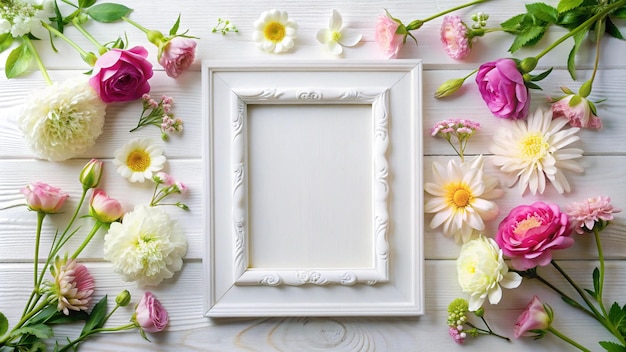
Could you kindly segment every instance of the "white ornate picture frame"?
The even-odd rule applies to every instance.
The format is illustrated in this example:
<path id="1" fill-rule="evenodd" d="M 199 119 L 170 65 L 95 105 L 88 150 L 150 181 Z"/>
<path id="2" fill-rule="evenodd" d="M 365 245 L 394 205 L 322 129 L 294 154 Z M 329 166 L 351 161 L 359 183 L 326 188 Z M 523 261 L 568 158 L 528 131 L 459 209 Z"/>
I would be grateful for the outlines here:
<path id="1" fill-rule="evenodd" d="M 343 60 L 339 62 L 298 62 L 250 63 L 203 62 L 203 133 L 207 199 L 205 203 L 207 242 L 205 261 L 206 275 L 206 315 L 210 317 L 322 315 L 327 316 L 378 315 L 418 315 L 423 313 L 423 290 L 421 142 L 421 63 L 415 59 L 374 62 Z"/>

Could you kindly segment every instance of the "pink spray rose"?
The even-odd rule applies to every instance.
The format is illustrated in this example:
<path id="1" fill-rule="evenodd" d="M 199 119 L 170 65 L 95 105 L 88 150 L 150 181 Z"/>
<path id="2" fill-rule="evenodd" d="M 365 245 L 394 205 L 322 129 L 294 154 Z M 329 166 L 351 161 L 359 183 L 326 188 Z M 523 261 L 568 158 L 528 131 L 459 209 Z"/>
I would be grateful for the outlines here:
<path id="1" fill-rule="evenodd" d="M 526 117 L 528 113 L 530 102 L 528 90 L 524 83 L 523 77 L 518 69 L 515 61 L 511 59 L 499 59 L 499 60 L 481 65 L 478 71 L 476 79 L 480 93 L 483 99 L 492 113 L 497 117 L 509 119 L 521 119 Z"/>
<path id="2" fill-rule="evenodd" d="M 574 229 L 578 234 L 582 234 L 586 231 L 592 231 L 597 224 L 599 224 L 598 230 L 600 230 L 608 224 L 608 222 L 614 219 L 613 213 L 621 212 L 622 209 L 614 208 L 609 197 L 604 196 L 589 198 L 579 202 L 574 202 L 566 207 L 566 212 Z"/>
<path id="3" fill-rule="evenodd" d="M 166 310 L 152 293 L 148 291 L 143 296 L 135 309 L 135 314 L 134 318 L 137 324 L 146 332 L 159 332 L 163 330 L 169 322 L 168 314 Z"/>
<path id="4" fill-rule="evenodd" d="M 553 103 L 551 107 L 553 114 L 553 118 L 564 117 L 568 119 L 570 124 L 575 127 L 594 129 L 600 129 L 602 126 L 602 122 L 594 113 L 588 100 L 578 95 L 570 94 Z"/>
<path id="5" fill-rule="evenodd" d="M 147 60 L 148 52 L 144 47 L 137 46 L 127 50 L 112 49 L 99 57 L 94 66 L 92 76 L 89 81 L 104 103 L 129 101 L 141 98 L 146 93 L 150 92 L 150 87 L 148 80 L 153 76 L 152 64 Z"/>
<path id="6" fill-rule="evenodd" d="M 159 62 L 166 72 L 169 77 L 176 78 L 184 71 L 189 68 L 194 61 L 195 58 L 196 42 L 191 39 L 180 37 L 174 37 L 164 46 L 162 51 L 159 56 Z"/>
<path id="7" fill-rule="evenodd" d="M 95 189 L 91 198 L 89 214 L 97 220 L 103 223 L 111 223 L 121 218 L 124 213 L 121 204 L 116 200 L 109 197 L 103 189 Z"/>
<path id="8" fill-rule="evenodd" d="M 43 212 L 50 214 L 57 213 L 63 205 L 65 201 L 69 196 L 69 194 L 63 192 L 58 188 L 54 187 L 42 182 L 35 182 L 37 183 L 30 184 L 20 190 L 25 195 L 27 204 L 30 210 Z"/>
<path id="9" fill-rule="evenodd" d="M 440 38 L 445 50 L 450 57 L 457 60 L 462 59 L 470 53 L 471 43 L 469 36 L 470 32 L 467 26 L 462 21 L 460 17 L 455 15 L 444 16 L 440 32 Z"/>
<path id="10" fill-rule="evenodd" d="M 525 309 L 518 318 L 515 324 L 514 333 L 515 337 L 518 338 L 522 336 L 541 336 L 543 331 L 544 331 L 550 327 L 553 319 L 552 309 L 548 305 L 541 302 L 537 296 L 534 296 Z"/>
<path id="11" fill-rule="evenodd" d="M 551 251 L 555 249 L 564 249 L 573 245 L 573 239 L 569 237 L 571 233 L 567 214 L 561 213 L 558 205 L 541 202 L 536 202 L 531 205 L 521 205 L 512 209 L 499 225 L 495 241 L 502 250 L 504 254 L 510 257 L 512 266 L 518 270 L 526 270 L 538 266 L 546 266 L 552 259 Z"/>
<path id="12" fill-rule="evenodd" d="M 403 25 L 399 21 L 394 19 L 387 13 L 379 16 L 377 20 L 375 32 L 375 39 L 387 58 L 395 58 L 398 54 L 406 35 L 397 33 L 399 27 Z"/>

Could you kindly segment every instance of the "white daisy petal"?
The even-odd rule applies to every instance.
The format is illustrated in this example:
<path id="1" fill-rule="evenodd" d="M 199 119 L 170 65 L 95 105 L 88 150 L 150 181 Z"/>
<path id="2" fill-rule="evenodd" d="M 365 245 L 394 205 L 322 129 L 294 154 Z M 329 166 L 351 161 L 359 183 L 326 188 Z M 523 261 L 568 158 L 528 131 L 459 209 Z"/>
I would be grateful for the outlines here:
<path id="1" fill-rule="evenodd" d="M 162 155 L 162 149 L 150 139 L 141 139 L 137 138 L 130 141 L 115 153 L 115 157 L 112 163 L 117 167 L 117 171 L 122 177 L 126 178 L 131 182 L 143 182 L 147 179 L 151 179 L 153 174 L 163 169 L 164 165 L 166 161 L 166 157 Z"/>
<path id="2" fill-rule="evenodd" d="M 357 45 L 360 42 L 362 38 L 362 34 L 361 34 L 357 31 L 353 29 L 348 28 L 344 28 L 341 32 L 341 38 L 339 41 L 342 46 L 349 47 Z"/>
<path id="3" fill-rule="evenodd" d="M 287 12 L 274 9 L 263 12 L 260 16 L 254 23 L 254 31 L 252 35 L 253 40 L 256 42 L 258 47 L 265 52 L 278 54 L 287 51 L 293 47 L 297 32 L 298 27 L 296 22 L 289 20 Z"/>

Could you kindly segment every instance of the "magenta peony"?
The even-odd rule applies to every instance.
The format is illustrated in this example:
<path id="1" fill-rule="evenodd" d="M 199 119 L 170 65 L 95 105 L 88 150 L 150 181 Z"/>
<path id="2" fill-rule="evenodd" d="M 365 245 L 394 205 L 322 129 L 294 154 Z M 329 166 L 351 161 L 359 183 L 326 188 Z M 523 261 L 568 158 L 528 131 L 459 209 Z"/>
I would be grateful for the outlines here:
<path id="1" fill-rule="evenodd" d="M 476 79 L 480 93 L 483 99 L 492 113 L 498 117 L 508 119 L 521 119 L 527 116 L 529 109 L 530 99 L 528 89 L 525 85 L 522 75 L 518 69 L 515 61 L 511 59 L 500 59 L 495 61 L 486 63 L 480 66 Z"/>

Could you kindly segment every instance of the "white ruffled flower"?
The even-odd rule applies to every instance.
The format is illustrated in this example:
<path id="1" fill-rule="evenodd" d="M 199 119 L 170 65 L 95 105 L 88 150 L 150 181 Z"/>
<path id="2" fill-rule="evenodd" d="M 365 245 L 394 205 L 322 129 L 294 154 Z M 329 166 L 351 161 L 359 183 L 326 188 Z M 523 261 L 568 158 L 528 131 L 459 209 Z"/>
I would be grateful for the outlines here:
<path id="1" fill-rule="evenodd" d="M 3 1 L 0 7 L 0 34 L 9 33 L 15 38 L 24 36 L 30 33 L 37 38 L 42 39 L 48 36 L 48 31 L 42 26 L 41 22 L 50 23 L 49 18 L 54 17 L 54 3 L 50 0 L 39 1 L 25 0 L 13 0 L 6 3 Z"/>
<path id="2" fill-rule="evenodd" d="M 61 82 L 57 82 L 39 91 L 34 92 L 27 97 L 23 107 L 17 116 L 17 122 L 29 147 L 37 157 L 53 161 L 62 161 L 78 155 L 91 147 L 102 132 L 106 110 L 106 105 L 85 79 L 74 79 Z"/>
<path id="3" fill-rule="evenodd" d="M 494 240 L 481 235 L 476 239 L 472 240 L 464 244 L 461 249 L 457 262 L 458 281 L 463 291 L 470 295 L 469 304 L 469 311 L 477 311 L 488 297 L 490 304 L 496 304 L 500 302 L 502 295 L 502 291 L 501 287 L 512 289 L 517 287 L 521 284 L 522 278 L 519 274 L 509 271 L 508 267 L 503 258 L 502 251 Z"/>
<path id="4" fill-rule="evenodd" d="M 125 214 L 121 223 L 117 222 L 112 223 L 108 232 L 104 238 L 104 259 L 110 261 L 115 272 L 121 275 L 124 281 L 135 281 L 141 286 L 156 286 L 163 280 L 173 277 L 174 273 L 182 268 L 183 262 L 182 258 L 187 252 L 187 240 L 180 225 L 164 211 L 158 208 L 145 205 L 138 205 L 133 211 Z"/>
<path id="5" fill-rule="evenodd" d="M 506 185 L 511 188 L 517 181 L 521 195 L 528 188 L 533 195 L 544 192 L 547 178 L 560 194 L 570 191 L 570 186 L 562 170 L 567 170 L 575 172 L 584 172 L 583 168 L 575 159 L 582 157 L 583 150 L 578 148 L 562 149 L 568 145 L 579 140 L 577 133 L 579 128 L 562 129 L 569 123 L 566 118 L 553 118 L 551 111 L 538 108 L 534 113 L 530 114 L 526 120 L 507 120 L 502 122 L 507 125 L 494 136 L 494 144 L 490 147 L 490 151 L 495 154 L 492 161 L 506 174 Z"/>
<path id="6" fill-rule="evenodd" d="M 350 47 L 356 45 L 361 39 L 363 35 L 352 29 L 342 27 L 342 16 L 338 11 L 333 10 L 329 23 L 329 28 L 320 29 L 317 33 L 316 37 L 319 42 L 326 45 L 327 47 L 333 55 L 339 55 L 343 52 L 343 47 Z"/>
<path id="7" fill-rule="evenodd" d="M 137 138 L 130 141 L 119 150 L 115 152 L 115 156 L 113 163 L 116 167 L 118 172 L 121 176 L 126 178 L 131 182 L 138 182 L 142 183 L 147 179 L 152 179 L 154 173 L 158 172 L 163 168 L 166 158 L 162 153 L 162 148 L 155 144 L 149 139 L 141 139 Z"/>
<path id="8" fill-rule="evenodd" d="M 254 23 L 253 41 L 257 42 L 259 48 L 267 52 L 276 54 L 288 51 L 294 46 L 298 26 L 296 22 L 289 20 L 287 11 L 274 10 L 264 11 L 259 18 Z"/>

